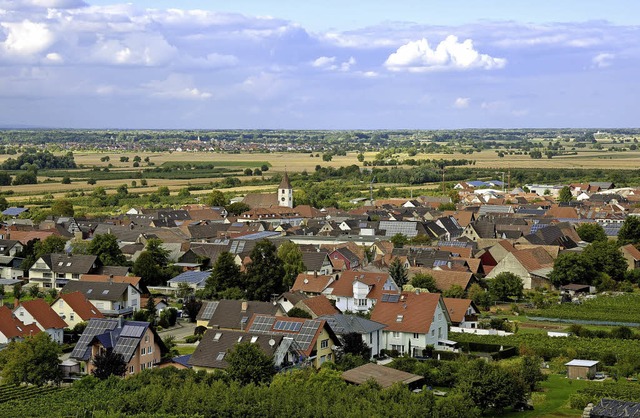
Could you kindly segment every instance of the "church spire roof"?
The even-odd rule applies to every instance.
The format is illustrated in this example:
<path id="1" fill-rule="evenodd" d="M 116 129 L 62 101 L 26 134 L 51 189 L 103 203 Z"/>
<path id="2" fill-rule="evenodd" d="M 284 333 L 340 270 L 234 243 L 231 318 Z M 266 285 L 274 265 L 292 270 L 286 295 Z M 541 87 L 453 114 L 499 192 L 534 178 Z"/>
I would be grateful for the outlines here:
<path id="1" fill-rule="evenodd" d="M 279 189 L 292 189 L 292 187 L 286 170 L 279 186 Z"/>

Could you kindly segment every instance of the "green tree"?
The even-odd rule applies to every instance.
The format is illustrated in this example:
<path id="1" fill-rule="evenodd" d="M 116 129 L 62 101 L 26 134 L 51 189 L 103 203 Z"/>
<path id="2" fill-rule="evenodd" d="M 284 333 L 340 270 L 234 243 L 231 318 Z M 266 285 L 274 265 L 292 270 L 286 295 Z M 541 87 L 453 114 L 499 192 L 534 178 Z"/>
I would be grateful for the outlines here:
<path id="1" fill-rule="evenodd" d="M 442 293 L 443 297 L 452 298 L 465 298 L 465 292 L 464 290 L 461 286 L 453 284 L 448 290 L 446 290 Z"/>
<path id="2" fill-rule="evenodd" d="M 249 298 L 253 300 L 269 301 L 273 294 L 280 294 L 286 290 L 283 280 L 285 273 L 282 261 L 278 258 L 275 245 L 267 239 L 263 239 L 256 244 L 250 255 L 251 262 L 247 265 L 245 274 L 246 282 L 245 286 Z"/>
<path id="3" fill-rule="evenodd" d="M 287 289 L 292 287 L 298 275 L 306 270 L 302 257 L 302 253 L 298 245 L 291 241 L 287 241 L 280 246 L 277 251 L 278 256 L 282 262 L 285 272 L 284 281 L 284 285 Z"/>
<path id="4" fill-rule="evenodd" d="M 365 159 L 365 157 L 363 153 L 358 153 L 357 158 L 357 159 L 359 162 L 363 162 Z"/>
<path id="5" fill-rule="evenodd" d="M 206 205 L 214 207 L 223 207 L 227 205 L 228 201 L 222 192 L 218 190 L 214 190 L 204 198 L 204 202 Z"/>
<path id="6" fill-rule="evenodd" d="M 227 211 L 227 212 L 232 215 L 236 216 L 241 214 L 244 212 L 248 211 L 250 208 L 248 205 L 242 202 L 235 202 L 225 207 Z"/>
<path id="7" fill-rule="evenodd" d="M 423 289 L 427 289 L 429 292 L 434 293 L 438 292 L 435 279 L 431 275 L 424 273 L 416 273 L 411 280 L 411 285 L 417 288 Z"/>
<path id="8" fill-rule="evenodd" d="M 205 288 L 206 293 L 209 297 L 218 298 L 220 293 L 228 289 L 241 286 L 242 280 L 242 275 L 239 267 L 235 262 L 234 255 L 227 251 L 220 253 L 213 267 L 210 276 L 206 279 Z"/>
<path id="9" fill-rule="evenodd" d="M 554 262 L 553 269 L 549 276 L 550 281 L 556 288 L 570 283 L 591 284 L 592 278 L 592 269 L 590 264 L 586 262 L 582 255 L 578 253 L 563 253 L 558 256 Z"/>
<path id="10" fill-rule="evenodd" d="M 161 267 L 156 262 L 151 252 L 147 251 L 143 251 L 134 262 L 132 269 L 133 274 L 140 277 L 142 283 L 146 286 L 154 286 L 162 284 L 163 273 Z"/>
<path id="11" fill-rule="evenodd" d="M 178 351 L 176 339 L 174 335 L 167 335 L 163 340 L 163 342 L 166 348 L 167 348 L 167 352 L 163 355 L 163 360 L 167 360 L 177 356 L 179 355 L 179 351 Z"/>
<path id="12" fill-rule="evenodd" d="M 160 196 L 170 196 L 170 191 L 168 187 L 166 186 L 159 186 L 157 190 L 157 195 Z"/>
<path id="13" fill-rule="evenodd" d="M 127 264 L 127 261 L 119 246 L 115 235 L 107 233 L 108 234 L 95 234 L 87 246 L 87 253 L 98 256 L 99 259 L 104 266 L 123 266 Z"/>
<path id="14" fill-rule="evenodd" d="M 275 369 L 272 357 L 263 352 L 257 344 L 247 342 L 236 344 L 233 349 L 228 351 L 224 358 L 228 364 L 227 373 L 231 379 L 239 382 L 240 384 L 245 385 L 252 383 L 256 384 L 269 383 L 275 374 Z"/>
<path id="15" fill-rule="evenodd" d="M 354 332 L 350 332 L 342 336 L 342 351 L 345 355 L 348 354 L 359 356 L 367 360 L 371 357 L 371 350 L 369 346 L 365 343 L 361 334 Z"/>
<path id="16" fill-rule="evenodd" d="M 15 299 L 19 301 L 24 295 L 23 287 L 21 283 L 16 283 L 13 287 L 13 295 Z"/>
<path id="17" fill-rule="evenodd" d="M 520 277 L 510 272 L 501 272 L 494 278 L 489 281 L 489 287 L 490 291 L 496 300 L 505 301 L 511 298 L 520 298 L 523 294 L 523 282 Z"/>
<path id="18" fill-rule="evenodd" d="M 624 275 L 627 269 L 627 264 L 625 259 L 616 242 L 612 241 L 596 241 L 585 247 L 581 255 L 582 257 L 591 267 L 592 271 L 599 273 L 604 273 L 608 275 L 616 282 L 624 280 Z"/>
<path id="19" fill-rule="evenodd" d="M 567 203 L 571 201 L 573 197 L 570 189 L 569 186 L 564 186 L 559 192 L 557 200 L 560 202 Z"/>
<path id="20" fill-rule="evenodd" d="M 408 239 L 407 236 L 401 233 L 396 233 L 398 234 L 393 235 L 390 240 L 393 244 L 395 249 L 396 248 L 401 248 L 406 244 L 408 243 Z"/>
<path id="21" fill-rule="evenodd" d="M 61 184 L 71 184 L 71 180 L 69 176 L 64 176 L 61 182 Z"/>
<path id="22" fill-rule="evenodd" d="M 591 243 L 597 241 L 607 241 L 607 236 L 603 228 L 600 224 L 596 223 L 583 223 L 576 227 L 576 231 L 580 237 L 581 240 Z"/>
<path id="23" fill-rule="evenodd" d="M 184 299 L 191 295 L 193 293 L 193 289 L 190 287 L 188 283 L 179 283 L 178 288 L 176 292 L 176 296 L 179 298 Z"/>
<path id="24" fill-rule="evenodd" d="M 408 281 L 408 272 L 405 266 L 399 258 L 395 257 L 391 262 L 389 266 L 389 273 L 391 277 L 395 282 L 401 289 Z"/>
<path id="25" fill-rule="evenodd" d="M 147 242 L 145 248 L 152 256 L 154 261 L 160 268 L 164 268 L 168 265 L 170 252 L 162 246 L 162 240 L 155 238 L 150 238 Z"/>
<path id="26" fill-rule="evenodd" d="M 634 244 L 640 243 L 640 217 L 638 216 L 629 215 L 625 219 L 619 231 L 618 236 L 618 241 L 619 245 Z"/>
<path id="27" fill-rule="evenodd" d="M 294 307 L 288 311 L 287 314 L 288 317 L 303 318 L 308 319 L 312 319 L 312 316 L 306 311 L 302 309 L 297 307 Z"/>
<path id="28" fill-rule="evenodd" d="M 112 349 L 107 349 L 106 351 L 97 354 L 92 360 L 93 366 L 95 367 L 92 371 L 92 375 L 102 380 L 109 378 L 111 375 L 120 377 L 124 376 L 127 370 L 127 366 L 124 357 L 121 353 L 117 353 Z"/>
<path id="29" fill-rule="evenodd" d="M 0 352 L 0 368 L 2 371 L 3 384 L 8 384 L 17 385 L 23 383 L 27 383 L 40 386 L 49 382 L 59 383 L 62 377 L 59 357 L 61 350 L 59 344 L 53 341 L 46 332 L 41 332 L 36 335 L 27 337 L 24 341 L 19 342 L 15 341 L 9 343 L 7 347 Z"/>

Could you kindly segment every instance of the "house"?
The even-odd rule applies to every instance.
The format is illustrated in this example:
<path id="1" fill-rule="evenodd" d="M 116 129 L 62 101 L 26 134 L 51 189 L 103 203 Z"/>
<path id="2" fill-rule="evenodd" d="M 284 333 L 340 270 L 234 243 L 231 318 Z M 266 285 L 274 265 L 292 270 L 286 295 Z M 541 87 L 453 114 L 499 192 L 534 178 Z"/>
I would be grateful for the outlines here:
<path id="1" fill-rule="evenodd" d="M 567 377 L 570 379 L 591 379 L 595 375 L 599 361 L 586 360 L 574 359 L 564 365 L 567 366 Z"/>
<path id="2" fill-rule="evenodd" d="M 418 268 L 412 267 L 409 271 L 409 279 L 413 278 L 417 273 L 426 274 L 434 278 L 435 284 L 437 289 L 442 292 L 449 291 L 454 286 L 458 286 L 466 291 L 475 281 L 473 273 L 466 271 L 461 271 L 441 270 L 425 268 Z"/>
<path id="3" fill-rule="evenodd" d="M 496 231 L 495 224 L 492 222 L 484 220 L 478 220 L 472 223 L 471 223 L 465 227 L 461 235 L 463 237 L 471 241 L 475 242 L 481 239 L 494 239 L 496 236 Z"/>
<path id="4" fill-rule="evenodd" d="M 302 251 L 302 260 L 304 265 L 306 269 L 305 272 L 309 274 L 325 275 L 329 275 L 333 273 L 333 268 L 329 256 L 328 252 L 324 250 L 320 250 L 316 251 Z"/>
<path id="5" fill-rule="evenodd" d="M 42 288 L 61 288 L 69 282 L 80 280 L 81 275 L 93 272 L 98 267 L 98 257 L 93 255 L 52 254 L 48 254 L 39 258 L 29 270 L 29 281 L 36 284 Z"/>
<path id="6" fill-rule="evenodd" d="M 313 319 L 290 318 L 259 314 L 255 314 L 250 320 L 247 326 L 247 332 L 251 333 L 280 335 L 292 338 L 300 356 L 299 360 L 312 365 L 318 369 L 325 361 L 333 361 L 335 358 L 334 349 L 341 346 L 341 342 L 325 320 Z"/>
<path id="7" fill-rule="evenodd" d="M 81 276 L 80 281 L 97 282 L 103 282 L 126 283 L 131 284 L 135 288 L 143 294 L 149 293 L 148 292 L 141 283 L 141 277 L 137 276 L 119 275 L 93 274 L 87 274 Z"/>
<path id="8" fill-rule="evenodd" d="M 63 293 L 81 292 L 104 316 L 124 316 L 129 315 L 141 308 L 140 301 L 140 291 L 128 283 L 104 282 L 76 281 L 69 281 L 61 291 Z"/>
<path id="9" fill-rule="evenodd" d="M 51 339 L 59 344 L 63 344 L 63 335 L 64 329 L 68 327 L 67 323 L 62 319 L 58 315 L 43 299 L 35 299 L 33 300 L 21 302 L 13 311 L 14 316 L 26 325 L 34 324 L 42 331 L 46 332 L 50 335 Z"/>
<path id="10" fill-rule="evenodd" d="M 486 279 L 492 279 L 502 272 L 510 272 L 520 277 L 523 281 L 523 285 L 524 289 L 533 289 L 539 287 L 547 287 L 551 284 L 543 275 L 547 275 L 552 270 L 554 262 L 553 258 L 545 249 L 538 247 L 534 247 L 514 251 L 505 256 L 491 271 L 486 277 Z"/>
<path id="11" fill-rule="evenodd" d="M 363 365 L 343 372 L 342 379 L 349 383 L 360 385 L 364 384 L 370 381 L 374 381 L 384 389 L 398 383 L 405 385 L 411 390 L 422 388 L 424 377 L 422 376 L 395 369 L 390 367 L 373 363 L 368 363 Z"/>
<path id="12" fill-rule="evenodd" d="M 298 308 L 310 314 L 312 318 L 316 318 L 320 316 L 326 315 L 330 315 L 340 313 L 333 305 L 329 299 L 324 295 L 320 295 L 318 296 L 304 298 L 297 302 L 294 307 Z"/>
<path id="13" fill-rule="evenodd" d="M 123 355 L 124 359 L 127 364 L 127 374 L 131 375 L 146 369 L 155 367 L 160 361 L 163 353 L 167 351 L 160 337 L 147 322 L 133 321 L 125 321 L 121 319 L 94 319 L 90 320 L 71 353 L 70 358 L 80 362 L 80 372 L 90 374 L 94 368 L 92 361 L 98 354 L 110 350 Z"/>
<path id="14" fill-rule="evenodd" d="M 627 261 L 628 269 L 632 270 L 640 268 L 640 251 L 632 244 L 628 244 L 620 248 L 626 261 Z"/>
<path id="15" fill-rule="evenodd" d="M 21 321 L 15 317 L 9 308 L 5 306 L 0 306 L 0 347 L 12 341 L 21 340 L 29 336 L 33 336 L 41 332 L 36 324 L 32 324 L 26 325 Z"/>
<path id="16" fill-rule="evenodd" d="M 469 328 L 473 329 L 478 327 L 478 315 L 481 311 L 471 299 L 449 298 L 443 298 L 447 310 L 451 319 L 452 326 L 463 328 Z"/>
<path id="17" fill-rule="evenodd" d="M 332 266 L 332 270 L 344 271 L 356 269 L 360 266 L 360 260 L 357 255 L 347 248 L 342 247 L 336 249 L 329 254 L 329 259 Z"/>
<path id="18" fill-rule="evenodd" d="M 278 309 L 278 305 L 268 302 L 252 301 L 230 300 L 220 300 L 218 301 L 205 301 L 202 306 L 196 318 L 197 322 L 197 326 L 203 326 L 208 328 L 228 330 L 246 330 L 247 324 L 250 318 L 255 314 L 275 315 Z"/>
<path id="19" fill-rule="evenodd" d="M 382 331 L 387 325 L 375 321 L 369 320 L 359 316 L 353 315 L 346 315 L 338 313 L 330 315 L 324 315 L 318 318 L 326 321 L 334 332 L 341 338 L 346 334 L 355 333 L 360 334 L 363 340 L 371 350 L 370 358 L 380 355 L 380 351 L 383 347 L 381 346 L 382 340 Z"/>
<path id="20" fill-rule="evenodd" d="M 24 273 L 22 266 L 24 259 L 19 257 L 11 256 L 0 256 L 0 279 L 18 279 L 23 277 Z"/>
<path id="21" fill-rule="evenodd" d="M 170 288 L 178 289 L 181 283 L 185 283 L 194 290 L 200 289 L 204 289 L 207 280 L 212 273 L 209 271 L 186 271 L 171 279 L 167 283 Z"/>
<path id="22" fill-rule="evenodd" d="M 24 249 L 24 246 L 17 240 L 4 239 L 0 239 L 0 255 L 5 256 L 9 256 L 14 257 Z"/>
<path id="23" fill-rule="evenodd" d="M 308 295 L 318 295 L 323 293 L 331 284 L 334 280 L 334 275 L 319 275 L 313 274 L 301 273 L 298 274 L 291 290 L 294 292 L 302 292 Z"/>
<path id="24" fill-rule="evenodd" d="M 187 363 L 190 366 L 196 371 L 204 370 L 207 371 L 213 371 L 217 369 L 226 369 L 228 365 L 226 358 L 227 353 L 231 350 L 238 344 L 248 342 L 257 346 L 268 356 L 273 358 L 275 368 L 281 368 L 289 364 L 294 364 L 298 363 L 298 355 L 292 338 L 282 335 L 263 333 L 251 333 L 242 331 L 216 330 L 209 329 L 204 334 L 196 349 Z"/>
<path id="25" fill-rule="evenodd" d="M 73 329 L 78 324 L 82 322 L 87 322 L 93 318 L 97 318 L 101 319 L 105 317 L 81 292 L 73 292 L 71 293 L 63 293 L 51 304 L 51 308 L 66 322 L 69 328 Z"/>
<path id="26" fill-rule="evenodd" d="M 342 312 L 368 312 L 385 293 L 399 294 L 400 290 L 387 271 L 379 273 L 372 272 L 352 271 L 345 271 L 340 275 L 339 279 L 333 281 L 327 289 L 326 296 L 336 301 L 336 307 Z"/>
<path id="27" fill-rule="evenodd" d="M 448 332 L 451 320 L 441 294 L 435 293 L 412 292 L 399 295 L 390 295 L 382 299 L 374 307 L 371 313 L 371 320 L 382 323 L 386 325 L 382 335 L 382 346 L 387 350 L 394 350 L 401 354 L 408 354 L 413 357 L 423 357 L 425 349 L 429 346 L 442 349 L 452 343 L 448 339 Z"/>

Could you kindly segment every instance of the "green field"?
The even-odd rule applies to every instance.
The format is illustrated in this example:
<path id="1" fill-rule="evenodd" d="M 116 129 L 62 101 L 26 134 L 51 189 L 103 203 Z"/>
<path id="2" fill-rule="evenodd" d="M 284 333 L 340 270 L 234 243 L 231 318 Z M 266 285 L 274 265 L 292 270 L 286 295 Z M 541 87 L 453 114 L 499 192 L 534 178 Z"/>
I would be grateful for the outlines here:
<path id="1" fill-rule="evenodd" d="M 532 394 L 534 410 L 530 411 L 508 413 L 503 416 L 508 417 L 580 417 L 583 410 L 571 409 L 569 403 L 569 397 L 581 389 L 596 382 L 592 382 L 581 380 L 570 380 L 561 375 L 553 374 L 548 376 L 548 379 L 540 384 L 541 390 Z"/>
<path id="2" fill-rule="evenodd" d="M 621 322 L 640 322 L 640 293 L 629 293 L 620 295 L 602 296 L 588 300 L 579 305 L 571 303 L 551 305 L 549 308 L 532 311 L 527 312 L 527 315 L 554 318 Z"/>

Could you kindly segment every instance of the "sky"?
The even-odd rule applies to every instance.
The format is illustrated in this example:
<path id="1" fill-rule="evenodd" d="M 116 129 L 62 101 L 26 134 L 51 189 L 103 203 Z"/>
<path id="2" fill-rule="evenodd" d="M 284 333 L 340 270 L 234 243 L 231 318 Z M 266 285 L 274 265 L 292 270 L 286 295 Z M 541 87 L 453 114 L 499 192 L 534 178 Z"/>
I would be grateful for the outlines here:
<path id="1" fill-rule="evenodd" d="M 636 0 L 395 0 L 306 1 L 282 0 L 134 0 L 126 3 L 108 0 L 0 0 L 0 127 L 29 126 L 59 128 L 136 129 L 446 129 L 469 128 L 619 128 L 640 126 L 640 3 Z"/>

